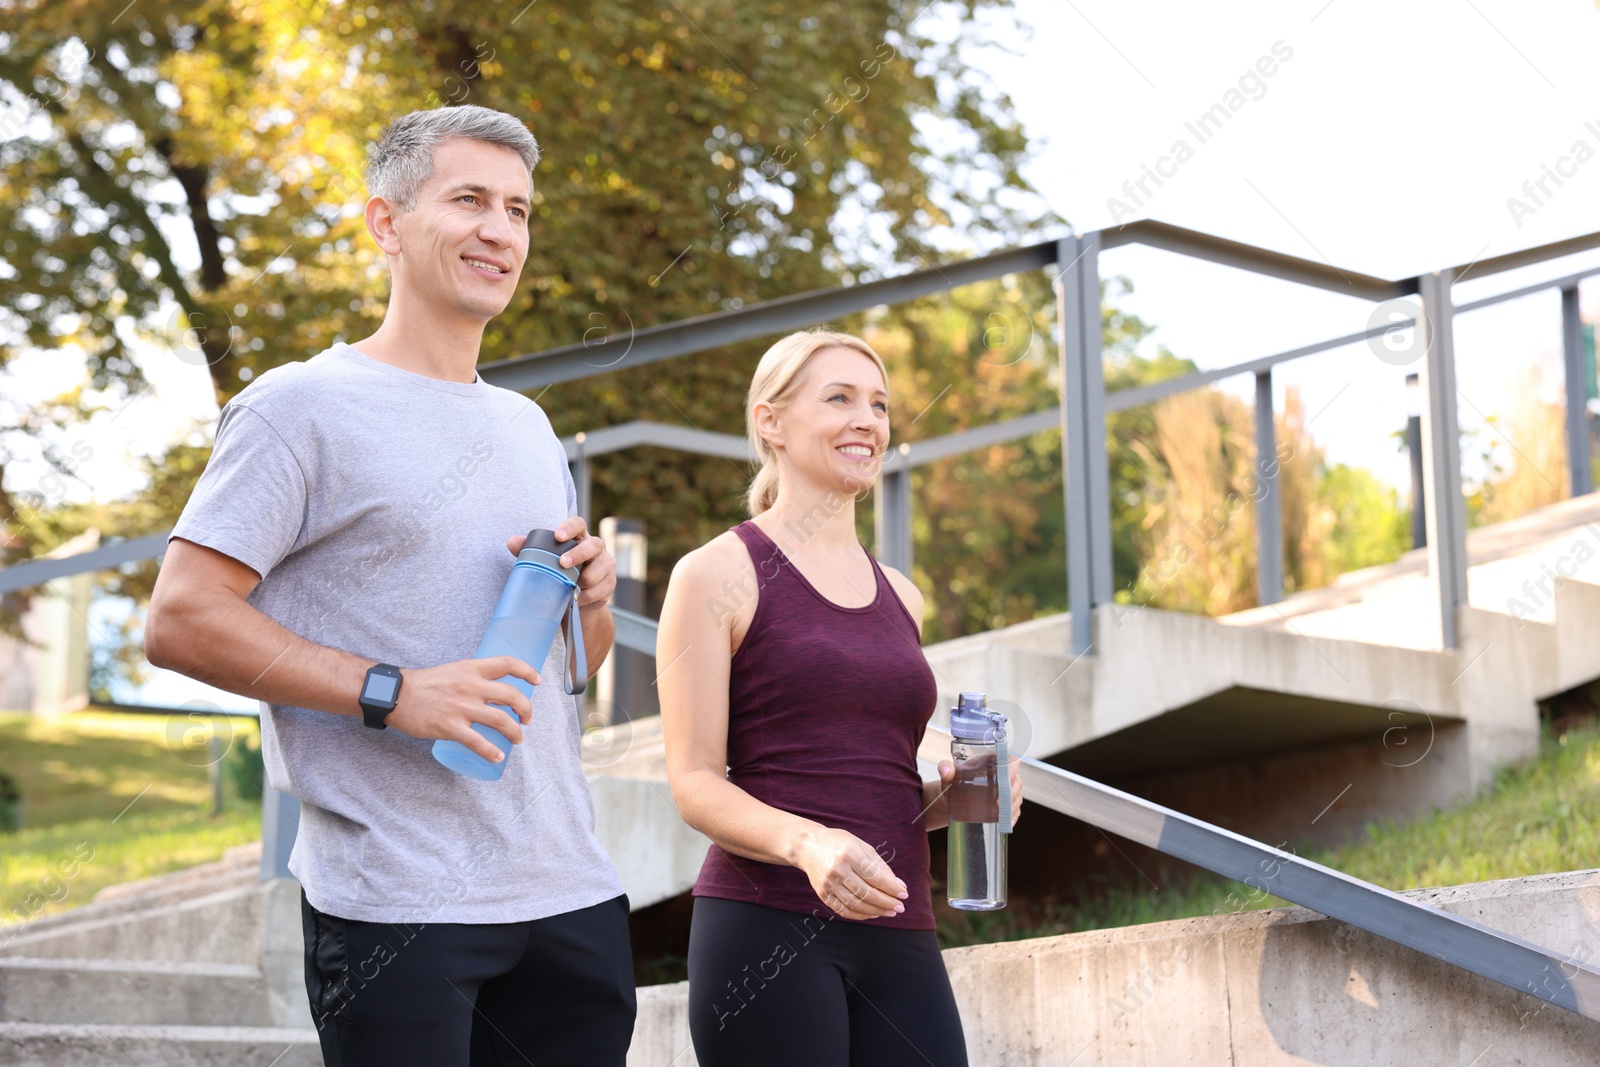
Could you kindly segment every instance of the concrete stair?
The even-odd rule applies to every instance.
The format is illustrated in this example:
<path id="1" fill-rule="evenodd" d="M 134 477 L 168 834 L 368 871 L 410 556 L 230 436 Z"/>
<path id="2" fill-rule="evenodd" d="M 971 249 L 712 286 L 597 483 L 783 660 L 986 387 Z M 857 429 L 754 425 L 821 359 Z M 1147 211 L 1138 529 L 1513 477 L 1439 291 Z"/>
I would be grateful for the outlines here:
<path id="1" fill-rule="evenodd" d="M 22 1067 L 155 1067 L 298 1067 L 323 1063 L 300 978 L 301 956 L 297 885 L 291 881 L 260 883 L 258 843 L 232 849 L 218 862 L 104 889 L 84 907 L 0 930 L 0 1063 Z"/>
<path id="2" fill-rule="evenodd" d="M 1300 908 L 1212 916 L 946 951 L 974 1067 L 1208 1064 L 1276 1064 L 1473 1063 L 1478 1067 L 1532 1063 L 1561 1067 L 1592 1064 L 1600 1041 L 1599 1025 Z M 33 1067 L 303 1067 L 322 1063 L 314 1030 L 290 1024 L 269 974 L 298 968 L 299 945 L 278 944 L 269 930 L 260 964 L 0 954 L 0 1064 Z M 1414 898 L 1588 961 L 1600 951 L 1600 870 L 1408 892 Z M 629 1067 L 692 1067 L 685 985 L 642 989 Z M 282 919 L 299 897 L 293 882 L 261 886 L 258 900 L 227 891 L 212 893 L 211 917 L 222 922 L 230 906 L 240 928 L 262 914 Z M 159 929 L 172 903 L 126 911 L 124 921 L 137 928 L 154 912 Z M 60 943 L 79 942 L 83 935 L 58 918 L 49 924 Z M 134 897 L 116 894 L 99 904 L 126 906 Z M 43 930 L 22 935 L 44 945 Z"/>
<path id="3" fill-rule="evenodd" d="M 270 1026 L 265 977 L 259 967 L 240 964 L 97 959 L 16 957 L 0 957 L 0 1022 L 62 1024 L 153 1026 L 168 1025 L 237 1026 Z"/>
<path id="4" fill-rule="evenodd" d="M 1070 619 L 1059 615 L 928 647 L 943 708 L 963 689 L 983 690 L 1029 734 L 1026 752 L 1113 782 L 1149 798 L 1270 843 L 1308 830 L 1352 831 L 1373 816 L 1459 802 L 1502 765 L 1534 751 L 1538 700 L 1600 675 L 1600 499 L 1588 496 L 1468 535 L 1470 606 L 1461 612 L 1462 648 L 1446 653 L 1427 644 L 1428 588 L 1420 555 L 1354 574 L 1276 605 L 1215 620 L 1118 605 L 1096 610 L 1093 656 L 1065 656 Z M 291 880 L 262 884 L 257 844 L 233 849 L 219 862 L 104 890 L 83 908 L 0 930 L 0 1064 L 242 1064 L 276 1067 L 321 1062 L 303 988 L 298 888 Z M 614 860 L 635 909 L 673 897 L 693 884 L 707 841 L 680 821 L 667 786 L 659 719 L 588 734 L 583 755 L 596 807 L 598 836 Z M 685 1065 L 686 1033 L 676 986 L 641 992 L 641 1027 L 630 1062 Z M 1217 783 L 1194 774 L 1221 753 L 1260 762 L 1260 825 L 1207 810 L 1203 801 Z M 1014 956 L 1093 945 L 1091 939 L 951 956 L 952 971 L 1023 966 Z M 1569 1062 L 1570 1044 L 1596 1038 L 1551 1009 L 1539 1018 L 1561 1022 L 1530 1062 Z M 1390 748 L 1399 704 L 1426 718 L 1426 760 Z M 957 992 L 977 1029 L 1009 1027 L 998 1007 L 988 1023 L 980 1006 L 997 977 L 987 974 Z M 1509 891 L 1567 903 L 1582 897 L 1585 915 L 1600 914 L 1592 880 L 1570 896 L 1531 883 Z M 1057 1049 L 1043 1027 L 1031 1058 L 1016 1051 L 983 1062 L 1048 1063 Z M 1058 993 L 1040 991 L 1035 1012 L 1054 1019 Z M 1081 1062 L 1128 1062 L 1106 1047 Z M 1566 944 L 1557 930 L 1528 930 L 1550 945 Z M 1150 1035 L 1128 1036 L 1134 1048 L 1160 1046 Z M 1600 940 L 1591 923 L 1583 927 L 1585 952 Z M 1443 973 L 1426 978 L 1454 989 L 1455 977 Z M 1310 1015 L 1299 1021 L 1319 1030 L 1326 1022 Z M 1117 961 L 1107 980 L 1133 969 Z"/>
<path id="5" fill-rule="evenodd" d="M 321 1067 L 323 1059 L 313 1030 L 260 1027 L 0 1023 L 0 1054 L 11 1067 L 247 1067 Z"/>

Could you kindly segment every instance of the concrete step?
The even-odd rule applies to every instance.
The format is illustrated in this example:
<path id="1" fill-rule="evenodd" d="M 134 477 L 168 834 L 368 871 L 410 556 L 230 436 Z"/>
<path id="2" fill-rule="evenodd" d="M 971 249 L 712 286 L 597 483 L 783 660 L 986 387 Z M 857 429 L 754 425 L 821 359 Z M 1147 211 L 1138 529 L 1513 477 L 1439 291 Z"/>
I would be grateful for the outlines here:
<path id="1" fill-rule="evenodd" d="M 270 1026 L 266 978 L 258 967 L 232 964 L 58 958 L 0 957 L 0 1022 L 51 1024 L 235 1026 Z"/>
<path id="2" fill-rule="evenodd" d="M 82 909 L 0 930 L 0 959 L 9 956 L 203 962 L 258 965 L 263 952 L 264 904 L 260 883 L 253 881 L 196 897 L 149 906 L 123 907 L 124 901 L 105 905 L 91 903 Z"/>
<path id="3" fill-rule="evenodd" d="M 13 1067 L 254 1067 L 322 1067 L 323 1062 L 315 1030 L 254 1027 L 156 1026 L 8 1023 L 0 1023 L 0 1058 Z"/>
<path id="4" fill-rule="evenodd" d="M 112 885 L 100 890 L 88 904 L 67 911 L 0 928 L 0 954 L 57 955 L 26 950 L 12 944 L 20 936 L 32 938 L 84 928 L 90 924 L 110 922 L 131 915 L 209 897 L 215 893 L 248 888 L 259 884 L 260 842 L 256 841 L 228 849 L 221 860 L 145 879 Z M 64 954 L 88 956 L 104 956 L 108 953 L 96 951 Z"/>
<path id="5" fill-rule="evenodd" d="M 299 886 L 294 880 L 282 879 L 214 892 L 198 898 L 115 914 L 102 913 L 70 923 L 24 924 L 0 930 L 0 983 L 0 1021 L 66 1025 L 100 1021 L 131 1025 L 259 1025 L 293 1029 L 312 1025 L 304 988 Z M 69 1002 L 72 1015 L 63 1015 L 51 995 Z M 12 1063 L 0 1043 L 0 1064 Z"/>
<path id="6" fill-rule="evenodd" d="M 92 904 L 136 908 L 168 903 L 246 884 L 252 884 L 260 880 L 261 842 L 257 840 L 227 849 L 219 860 L 143 879 L 106 886 L 94 895 Z"/>

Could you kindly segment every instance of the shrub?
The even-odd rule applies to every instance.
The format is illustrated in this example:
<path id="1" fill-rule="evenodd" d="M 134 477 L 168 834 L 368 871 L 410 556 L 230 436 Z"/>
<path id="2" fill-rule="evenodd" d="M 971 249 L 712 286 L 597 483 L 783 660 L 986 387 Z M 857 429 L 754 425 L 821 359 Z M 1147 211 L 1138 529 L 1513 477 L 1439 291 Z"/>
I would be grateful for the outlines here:
<path id="1" fill-rule="evenodd" d="M 15 831 L 22 826 L 23 800 L 17 780 L 5 771 L 0 770 L 0 832 Z"/>
<path id="2" fill-rule="evenodd" d="M 223 762 L 224 777 L 237 797 L 246 800 L 259 800 L 263 793 L 265 781 L 264 763 L 259 740 L 254 737 L 238 737 L 225 756 Z"/>

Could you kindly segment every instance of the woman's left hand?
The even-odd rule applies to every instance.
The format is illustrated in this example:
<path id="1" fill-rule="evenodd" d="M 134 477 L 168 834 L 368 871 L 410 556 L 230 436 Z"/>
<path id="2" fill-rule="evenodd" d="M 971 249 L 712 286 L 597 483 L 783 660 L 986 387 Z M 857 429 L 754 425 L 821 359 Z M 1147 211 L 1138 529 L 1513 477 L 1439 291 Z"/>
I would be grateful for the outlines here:
<path id="1" fill-rule="evenodd" d="M 1023 789 L 1020 771 L 1020 759 L 1014 756 L 1009 758 L 1009 779 L 1012 803 L 1012 826 L 1016 824 L 1022 811 Z M 938 803 L 946 807 L 940 811 L 941 815 L 947 814 L 948 794 L 955 777 L 954 764 L 949 760 L 942 760 L 938 765 L 938 772 L 940 776 L 940 795 Z"/>

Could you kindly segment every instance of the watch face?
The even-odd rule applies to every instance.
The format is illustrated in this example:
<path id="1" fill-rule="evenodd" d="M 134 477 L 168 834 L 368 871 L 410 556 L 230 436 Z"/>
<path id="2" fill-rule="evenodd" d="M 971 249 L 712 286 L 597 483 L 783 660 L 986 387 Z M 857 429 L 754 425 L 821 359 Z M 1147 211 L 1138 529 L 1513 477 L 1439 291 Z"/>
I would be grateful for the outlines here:
<path id="1" fill-rule="evenodd" d="M 379 704 L 390 704 L 393 700 L 400 680 L 394 676 L 376 673 L 367 676 L 362 696 L 363 701 Z"/>

